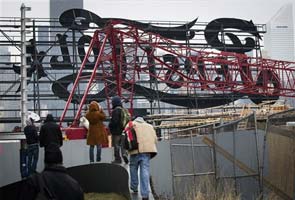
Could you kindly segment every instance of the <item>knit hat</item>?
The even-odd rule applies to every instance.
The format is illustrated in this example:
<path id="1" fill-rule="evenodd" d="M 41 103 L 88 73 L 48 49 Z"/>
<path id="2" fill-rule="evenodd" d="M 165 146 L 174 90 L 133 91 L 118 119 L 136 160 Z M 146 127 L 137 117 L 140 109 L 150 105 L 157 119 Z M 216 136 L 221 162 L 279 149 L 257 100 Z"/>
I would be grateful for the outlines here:
<path id="1" fill-rule="evenodd" d="M 118 106 L 122 106 L 121 98 L 118 96 L 114 96 L 112 99 L 112 104 L 113 108 L 117 107 Z"/>
<path id="2" fill-rule="evenodd" d="M 46 117 L 46 118 L 44 122 L 53 122 L 54 120 L 54 118 L 52 114 L 48 114 Z"/>
<path id="3" fill-rule="evenodd" d="M 63 162 L 63 158 L 62 153 L 60 149 L 58 144 L 52 143 L 49 144 L 49 145 L 45 147 L 45 156 L 44 160 L 45 164 L 61 164 Z"/>

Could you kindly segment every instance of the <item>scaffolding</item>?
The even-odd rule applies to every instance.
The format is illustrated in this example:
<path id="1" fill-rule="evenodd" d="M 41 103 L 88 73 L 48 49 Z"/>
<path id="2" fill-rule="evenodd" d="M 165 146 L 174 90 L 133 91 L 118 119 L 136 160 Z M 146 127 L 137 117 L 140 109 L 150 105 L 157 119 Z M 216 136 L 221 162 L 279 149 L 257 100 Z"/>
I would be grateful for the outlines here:
<path id="1" fill-rule="evenodd" d="M 177 112 L 184 112 L 191 113 L 191 110 L 225 104 L 246 96 L 257 102 L 267 99 L 276 99 L 280 96 L 292 96 L 292 92 L 288 88 L 293 87 L 292 82 L 293 75 L 289 69 L 293 63 L 261 59 L 259 41 L 265 30 L 265 25 L 255 25 L 256 30 L 252 37 L 255 42 L 252 50 L 256 52 L 257 58 L 248 57 L 243 55 L 236 55 L 232 52 L 240 47 L 229 47 L 225 44 L 228 40 L 225 28 L 214 32 L 223 36 L 223 46 L 212 47 L 206 41 L 209 34 L 208 27 L 213 24 L 194 21 L 190 22 L 143 22 L 148 28 L 143 29 L 132 21 L 131 25 L 125 21 L 122 25 L 116 24 L 118 29 L 114 28 L 113 37 L 117 34 L 115 41 L 108 39 L 103 54 L 110 54 L 112 45 L 120 45 L 111 51 L 120 57 L 108 60 L 107 56 L 100 61 L 103 66 L 97 66 L 100 73 L 96 75 L 96 83 L 91 84 L 88 94 L 85 99 L 86 103 L 94 99 L 102 103 L 104 109 L 109 110 L 106 94 L 110 95 L 121 94 L 116 85 L 121 82 L 110 77 L 114 74 L 114 61 L 118 61 L 119 68 L 129 84 L 123 84 L 123 96 L 128 107 L 133 104 L 134 112 L 145 110 L 145 114 L 153 114 Z M 69 22 L 55 19 L 33 19 L 26 23 L 27 38 L 26 44 L 28 69 L 27 74 L 28 110 L 38 113 L 42 118 L 49 112 L 58 117 L 62 115 L 64 107 L 83 61 L 95 30 L 99 31 L 101 36 L 110 36 L 105 27 L 89 26 L 79 29 L 78 25 L 73 24 L 72 18 L 69 16 Z M 19 86 L 20 64 L 20 40 L 21 18 L 0 18 L 0 45 L 2 45 L 0 67 L 1 73 L 0 86 L 1 111 L 2 115 L 0 123 L 11 124 L 18 124 L 20 120 L 18 113 L 20 108 L 11 104 L 18 105 L 21 95 Z M 68 115 L 64 117 L 64 122 L 72 122 L 78 111 L 81 100 L 87 86 L 87 81 L 92 73 L 99 54 L 99 49 L 94 48 L 89 57 L 82 75 L 81 83 L 78 87 L 68 110 Z M 168 39 L 158 35 L 163 34 L 168 37 L 167 30 L 174 34 L 185 33 L 181 40 Z M 242 29 L 233 33 L 238 37 L 249 38 Z M 158 34 L 152 34 L 148 31 L 156 26 L 163 27 Z M 253 82 L 260 95 L 252 92 Z M 220 53 L 220 49 L 232 51 Z M 266 70 L 262 70 L 257 66 L 264 66 Z M 81 13 L 73 9 L 76 14 Z M 108 75 L 102 78 L 101 74 Z M 228 70 L 231 65 L 233 70 Z M 245 66 L 251 66 L 248 70 Z M 93 19 L 94 14 L 90 13 Z M 281 84 L 282 79 L 285 84 Z M 10 128 L 5 128 L 7 132 Z"/>
<path id="2" fill-rule="evenodd" d="M 73 126 L 78 122 L 85 102 L 93 83 L 99 81 L 104 84 L 104 88 L 103 92 L 106 99 L 107 106 L 109 113 L 111 112 L 110 101 L 110 97 L 116 95 L 120 96 L 125 102 L 128 102 L 128 107 L 133 113 L 133 100 L 136 89 L 136 82 L 141 80 L 141 76 L 144 75 L 159 80 L 172 89 L 184 89 L 190 94 L 206 91 L 213 96 L 216 94 L 223 96 L 233 94 L 277 98 L 278 96 L 295 97 L 294 87 L 295 63 L 261 58 L 249 57 L 244 54 L 240 54 L 229 52 L 216 52 L 205 50 L 199 50 L 188 47 L 154 33 L 146 31 L 131 23 L 129 24 L 120 20 L 114 20 L 105 25 L 103 29 L 95 31 L 86 54 L 82 63 L 60 119 L 61 124 L 66 116 L 68 108 L 71 103 L 78 102 L 79 106 L 73 122 Z M 91 54 L 95 49 L 99 52 L 92 71 L 88 76 L 84 74 L 86 64 Z M 75 94 L 80 82 L 85 79 L 88 81 L 83 95 L 78 99 L 74 99 Z M 159 56 L 151 53 L 150 48 L 154 51 L 162 51 L 163 55 Z M 177 58 L 184 61 L 184 68 L 181 68 L 180 62 Z M 165 99 L 161 100 L 172 104 L 173 100 Z M 147 63 L 142 60 L 149 58 Z M 144 90 L 145 87 L 141 86 L 140 90 Z"/>

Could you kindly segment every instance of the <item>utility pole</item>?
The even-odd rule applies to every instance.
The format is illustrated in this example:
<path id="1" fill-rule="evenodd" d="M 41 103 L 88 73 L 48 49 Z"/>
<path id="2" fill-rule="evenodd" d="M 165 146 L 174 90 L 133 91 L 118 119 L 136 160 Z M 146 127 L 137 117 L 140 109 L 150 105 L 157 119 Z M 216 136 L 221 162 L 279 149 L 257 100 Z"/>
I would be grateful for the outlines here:
<path id="1" fill-rule="evenodd" d="M 26 23 L 28 19 L 26 17 L 26 11 L 30 11 L 31 9 L 30 7 L 26 7 L 23 3 L 20 8 L 21 12 L 21 123 L 22 131 L 23 131 L 25 126 L 25 122 L 28 116 L 27 103 L 27 71 L 26 52 Z"/>
<path id="2" fill-rule="evenodd" d="M 26 126 L 25 122 L 28 117 L 27 102 L 27 72 L 26 51 L 26 32 L 27 34 L 26 27 L 26 23 L 28 20 L 26 17 L 26 11 L 30 11 L 31 9 L 30 7 L 26 7 L 23 3 L 20 8 L 21 12 L 21 130 L 24 131 L 24 127 Z M 27 157 L 26 140 L 21 140 L 20 145 L 20 167 L 21 177 L 24 178 L 28 176 L 29 176 L 27 162 L 26 163 Z"/>

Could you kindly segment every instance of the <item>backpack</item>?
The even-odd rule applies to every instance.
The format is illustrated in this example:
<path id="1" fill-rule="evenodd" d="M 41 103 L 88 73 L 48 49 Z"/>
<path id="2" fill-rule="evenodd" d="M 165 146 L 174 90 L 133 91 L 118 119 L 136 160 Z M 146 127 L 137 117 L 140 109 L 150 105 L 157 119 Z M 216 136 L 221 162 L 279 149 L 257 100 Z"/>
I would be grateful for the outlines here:
<path id="1" fill-rule="evenodd" d="M 123 146 L 126 150 L 130 150 L 129 151 L 138 149 L 138 143 L 136 133 L 136 131 L 134 130 L 132 121 L 129 121 L 128 125 L 127 125 L 122 134 L 123 136 Z"/>
<path id="2" fill-rule="evenodd" d="M 130 120 L 131 116 L 130 118 L 130 114 L 128 110 L 124 108 L 121 108 L 122 112 L 121 110 L 121 125 L 123 129 L 124 129 L 127 124 Z"/>

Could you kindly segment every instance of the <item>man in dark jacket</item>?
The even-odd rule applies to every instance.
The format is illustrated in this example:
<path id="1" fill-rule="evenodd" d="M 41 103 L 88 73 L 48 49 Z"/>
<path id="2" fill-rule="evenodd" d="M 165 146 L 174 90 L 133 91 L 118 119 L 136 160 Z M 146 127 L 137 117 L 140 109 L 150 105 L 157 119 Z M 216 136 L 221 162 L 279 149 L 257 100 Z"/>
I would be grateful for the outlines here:
<path id="1" fill-rule="evenodd" d="M 39 156 L 39 140 L 37 131 L 37 127 L 34 124 L 34 120 L 31 118 L 29 118 L 26 122 L 27 125 L 24 129 L 24 133 L 26 137 L 27 149 L 27 158 L 28 158 L 27 163 L 27 167 L 28 173 L 26 174 L 30 175 L 35 172 L 36 172 L 37 164 Z"/>
<path id="2" fill-rule="evenodd" d="M 23 183 L 22 191 L 21 200 L 34 200 L 37 196 L 40 191 L 47 191 L 45 195 L 53 199 L 64 200 L 83 200 L 84 198 L 83 190 L 81 188 L 78 182 L 69 175 L 67 174 L 66 169 L 62 164 L 63 159 L 61 150 L 60 150 L 58 145 L 52 143 L 47 146 L 45 150 L 45 157 L 44 161 L 45 163 L 45 167 L 41 174 L 35 174 L 28 179 Z"/>
<path id="3" fill-rule="evenodd" d="M 126 151 L 122 146 L 122 133 L 124 129 L 124 125 L 122 123 L 123 119 L 121 118 L 124 116 L 122 103 L 120 97 L 116 96 L 112 98 L 112 109 L 111 117 L 109 125 L 109 129 L 112 136 L 112 145 L 114 148 L 114 154 L 115 160 L 111 162 L 119 165 L 122 161 L 120 154 L 120 150 L 125 163 L 128 164 L 128 155 Z"/>
<path id="4" fill-rule="evenodd" d="M 40 139 L 39 137 L 40 143 L 40 147 L 45 147 L 46 150 L 46 146 L 52 143 L 59 144 L 57 145 L 62 146 L 63 142 L 63 140 L 62 133 L 60 128 L 54 121 L 54 119 L 52 115 L 50 114 L 48 114 L 45 120 L 43 125 L 41 126 L 40 133 Z"/>

